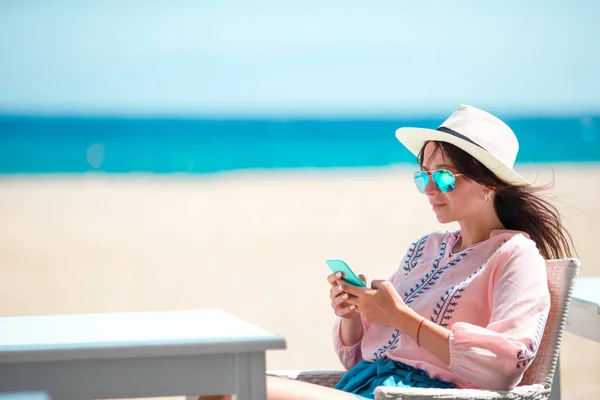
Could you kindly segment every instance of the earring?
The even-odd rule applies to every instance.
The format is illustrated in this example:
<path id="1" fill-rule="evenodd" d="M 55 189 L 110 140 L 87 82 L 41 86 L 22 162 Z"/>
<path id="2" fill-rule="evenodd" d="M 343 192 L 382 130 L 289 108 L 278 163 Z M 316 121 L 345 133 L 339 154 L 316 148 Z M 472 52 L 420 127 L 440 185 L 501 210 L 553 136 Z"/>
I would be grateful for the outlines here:
<path id="1" fill-rule="evenodd" d="M 488 193 L 485 193 L 484 196 L 485 201 L 487 202 L 491 199 L 491 195 L 488 191 Z"/>

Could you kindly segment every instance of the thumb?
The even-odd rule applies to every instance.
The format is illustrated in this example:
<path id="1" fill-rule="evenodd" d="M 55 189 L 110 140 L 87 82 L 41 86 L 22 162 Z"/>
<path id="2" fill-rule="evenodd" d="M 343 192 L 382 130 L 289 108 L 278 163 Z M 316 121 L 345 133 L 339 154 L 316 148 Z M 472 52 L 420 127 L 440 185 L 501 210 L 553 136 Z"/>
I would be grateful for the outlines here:
<path id="1" fill-rule="evenodd" d="M 381 280 L 373 280 L 371 284 L 371 288 L 374 289 L 380 290 L 381 289 L 385 289 L 385 281 Z"/>

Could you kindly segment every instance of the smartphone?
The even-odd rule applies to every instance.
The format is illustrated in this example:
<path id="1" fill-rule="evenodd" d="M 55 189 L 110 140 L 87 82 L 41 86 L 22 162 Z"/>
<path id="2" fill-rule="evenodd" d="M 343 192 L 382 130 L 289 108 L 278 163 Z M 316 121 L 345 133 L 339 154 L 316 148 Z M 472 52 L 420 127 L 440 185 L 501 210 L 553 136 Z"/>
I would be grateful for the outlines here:
<path id="1" fill-rule="evenodd" d="M 343 273 L 345 277 L 341 278 L 350 284 L 361 287 L 366 287 L 365 283 L 360 279 L 348 265 L 346 262 L 340 259 L 327 259 L 326 262 L 331 271 L 335 273 L 339 272 Z"/>

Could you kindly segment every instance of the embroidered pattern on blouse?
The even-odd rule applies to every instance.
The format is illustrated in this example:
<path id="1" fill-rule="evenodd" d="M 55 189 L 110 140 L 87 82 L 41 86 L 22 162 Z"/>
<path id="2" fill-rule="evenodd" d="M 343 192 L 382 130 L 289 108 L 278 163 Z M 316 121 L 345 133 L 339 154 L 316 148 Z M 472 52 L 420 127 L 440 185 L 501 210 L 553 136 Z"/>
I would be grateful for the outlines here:
<path id="1" fill-rule="evenodd" d="M 488 264 L 489 259 L 480 266 L 469 275 L 460 283 L 450 288 L 444 295 L 440 297 L 440 302 L 437 302 L 430 320 L 435 323 L 447 328 L 449 327 L 449 322 L 463 293 L 465 289 L 472 281 L 479 272 Z M 498 247 L 498 251 L 508 240 L 504 240 Z M 472 248 L 460 254 L 464 256 L 469 252 L 473 250 Z"/>
<path id="2" fill-rule="evenodd" d="M 445 255 L 447 244 L 442 242 L 439 256 L 433 263 L 432 268 L 416 285 L 407 292 L 404 293 L 403 299 L 405 304 L 409 305 L 417 298 L 435 284 L 443 272 L 448 268 L 458 263 L 468 253 L 460 253 L 457 257 L 446 264 L 442 267 L 439 266 L 441 260 Z M 381 358 L 388 358 L 385 354 L 388 350 L 392 350 L 396 349 L 402 332 L 397 329 L 395 329 L 390 340 L 383 346 L 377 349 L 373 354 L 372 360 L 374 361 Z"/>
<path id="3" fill-rule="evenodd" d="M 405 277 L 417 264 L 419 259 L 422 257 L 424 248 L 429 235 L 426 235 L 418 240 L 412 243 L 405 257 L 404 265 Z"/>
<path id="4" fill-rule="evenodd" d="M 440 302 L 437 302 L 430 320 L 439 325 L 447 328 L 449 325 L 448 321 L 451 319 L 459 300 L 462 296 L 462 292 L 464 292 L 465 288 L 484 267 L 488 263 L 486 262 L 479 267 L 468 276 L 460 283 L 450 288 L 444 295 L 440 297 Z M 474 249 L 470 249 L 465 252 L 458 254 L 463 257 Z M 458 263 L 459 259 L 455 259 L 454 264 Z"/>
<path id="5" fill-rule="evenodd" d="M 546 322 L 546 316 L 540 315 L 538 318 L 536 330 L 535 334 L 527 349 L 519 350 L 517 353 L 517 360 L 518 360 L 516 365 L 517 369 L 525 368 L 534 358 L 536 354 L 538 348 L 542 337 Z"/>
<path id="6" fill-rule="evenodd" d="M 385 354 L 387 350 L 393 350 L 397 348 L 398 341 L 402 333 L 399 330 L 395 329 L 390 340 L 385 345 L 381 347 L 376 351 L 373 354 L 372 360 L 375 361 L 378 359 L 387 359 L 387 355 Z"/>

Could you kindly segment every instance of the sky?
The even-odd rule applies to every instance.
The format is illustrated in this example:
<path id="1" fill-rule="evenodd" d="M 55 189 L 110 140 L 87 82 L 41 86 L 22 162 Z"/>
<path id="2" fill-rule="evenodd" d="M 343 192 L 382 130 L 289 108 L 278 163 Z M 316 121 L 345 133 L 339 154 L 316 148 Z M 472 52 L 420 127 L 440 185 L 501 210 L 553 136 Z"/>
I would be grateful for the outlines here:
<path id="1" fill-rule="evenodd" d="M 250 0 L 228 1 L 132 1 L 0 0 L 0 114 L 137 115 L 192 116 L 215 115 L 385 115 L 450 113 L 459 104 L 470 104 L 495 112 L 561 114 L 600 114 L 600 2 L 596 0 L 565 1 L 515 0 L 489 2 L 479 1 L 312 1 Z"/>

